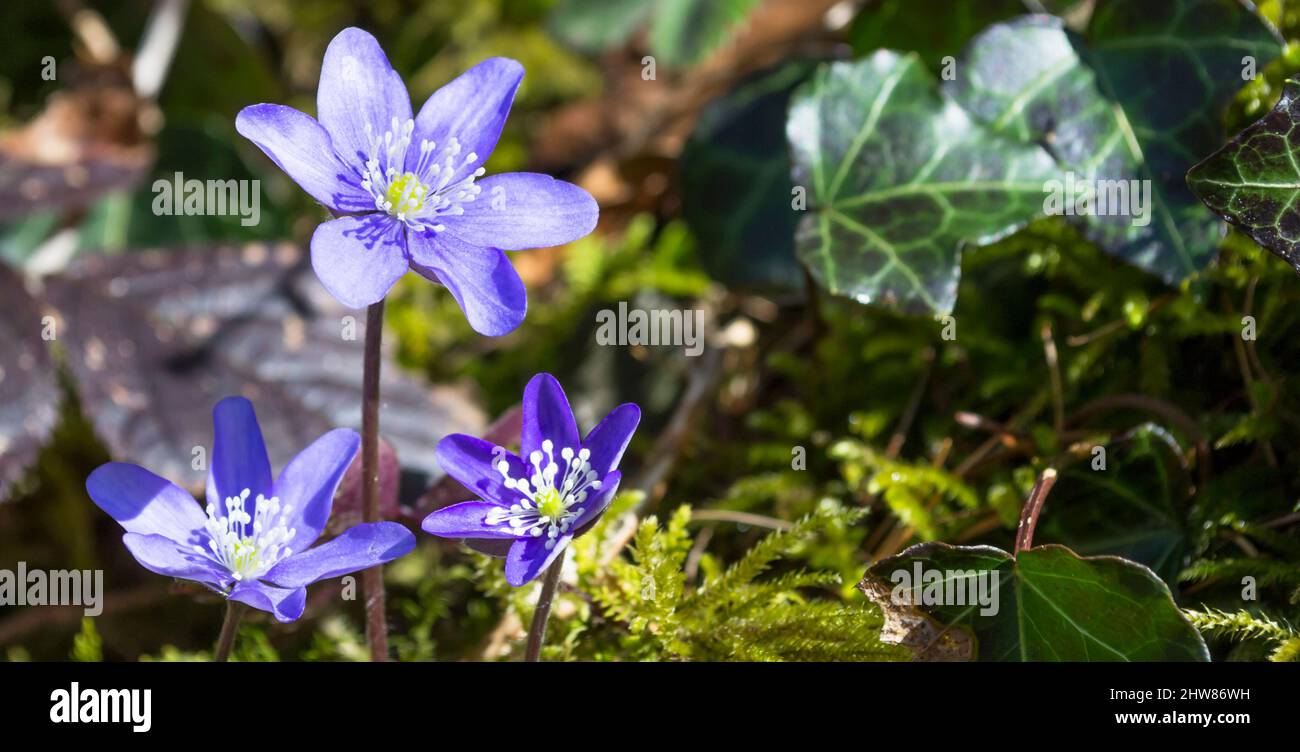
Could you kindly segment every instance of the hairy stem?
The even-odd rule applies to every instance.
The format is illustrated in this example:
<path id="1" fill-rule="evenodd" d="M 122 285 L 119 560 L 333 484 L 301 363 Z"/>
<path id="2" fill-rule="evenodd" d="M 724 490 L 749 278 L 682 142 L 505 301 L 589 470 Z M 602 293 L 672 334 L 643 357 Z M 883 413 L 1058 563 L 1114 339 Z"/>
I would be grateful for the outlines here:
<path id="1" fill-rule="evenodd" d="M 545 573 L 538 602 L 534 612 L 532 623 L 529 633 L 525 656 L 525 662 L 536 662 L 540 660 L 540 655 L 549 616 L 560 575 L 567 552 L 567 548 L 556 557 Z"/>
<path id="2" fill-rule="evenodd" d="M 213 658 L 214 662 L 226 662 L 232 650 L 239 625 L 246 608 L 244 604 L 238 601 L 226 599 L 227 605 L 222 627 Z"/>
<path id="3" fill-rule="evenodd" d="M 368 308 L 365 333 L 363 385 L 362 424 L 363 520 L 368 523 L 380 521 L 379 437 L 379 423 L 381 351 L 382 332 L 385 303 L 382 299 Z M 362 578 L 366 617 L 366 634 L 373 662 L 384 662 L 388 660 L 388 654 L 383 567 L 379 565 L 363 571 Z"/>
<path id="4" fill-rule="evenodd" d="M 1057 471 L 1053 468 L 1047 468 L 1040 476 L 1033 487 L 1023 508 L 1017 531 L 1015 550 L 1016 554 L 1031 547 L 1034 533 L 1046 499 L 1057 479 Z"/>

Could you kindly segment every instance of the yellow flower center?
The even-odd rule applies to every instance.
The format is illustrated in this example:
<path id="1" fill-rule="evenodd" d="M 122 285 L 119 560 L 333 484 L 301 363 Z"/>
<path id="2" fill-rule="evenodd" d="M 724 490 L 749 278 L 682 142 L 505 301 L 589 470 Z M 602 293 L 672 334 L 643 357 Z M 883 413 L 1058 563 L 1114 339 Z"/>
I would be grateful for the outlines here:
<path id="1" fill-rule="evenodd" d="M 552 488 L 539 491 L 536 498 L 538 513 L 553 520 L 558 520 L 566 511 L 566 506 L 563 497 L 559 491 Z"/>
<path id="2" fill-rule="evenodd" d="M 392 207 L 389 213 L 409 215 L 422 208 L 428 192 L 427 188 L 414 173 L 408 171 L 397 177 L 389 184 L 385 197 Z"/>

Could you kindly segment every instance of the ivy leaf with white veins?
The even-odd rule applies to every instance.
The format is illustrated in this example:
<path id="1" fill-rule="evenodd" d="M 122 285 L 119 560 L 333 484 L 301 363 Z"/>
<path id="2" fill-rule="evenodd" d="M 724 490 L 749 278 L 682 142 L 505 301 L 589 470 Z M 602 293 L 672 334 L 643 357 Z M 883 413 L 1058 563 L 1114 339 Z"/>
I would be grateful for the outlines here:
<path id="1" fill-rule="evenodd" d="M 1265 21 L 1239 0 L 1100 0 L 1083 35 L 1068 32 L 1059 18 L 1033 15 L 990 27 L 972 42 L 948 91 L 978 120 L 999 133 L 1023 143 L 1043 143 L 1078 186 L 1092 191 L 1091 205 L 1074 216 L 1088 237 L 1110 253 L 1173 283 L 1203 269 L 1213 260 L 1223 233 L 1222 223 L 1197 201 L 1182 177 L 1197 158 L 1223 143 L 1222 115 L 1241 85 L 1248 57 L 1258 70 L 1282 53 L 1282 41 Z M 1070 202 L 1068 182 L 1059 185 L 1061 210 Z"/>
<path id="2" fill-rule="evenodd" d="M 1225 146 L 1192 168 L 1187 175 L 1187 182 L 1193 192 L 1218 215 L 1240 228 L 1256 241 L 1300 271 L 1300 158 L 1296 154 L 1300 147 L 1300 82 L 1288 79 L 1279 102 L 1269 114 L 1237 135 Z"/>
<path id="3" fill-rule="evenodd" d="M 960 270 L 960 250 L 963 243 L 988 244 L 1014 231 L 1042 212 L 1045 182 L 1059 175 L 1054 161 L 1041 147 L 1014 143 L 978 125 L 940 89 L 917 55 L 882 50 L 862 60 L 825 65 L 794 94 L 787 123 L 787 137 L 792 148 L 794 184 L 808 188 L 809 207 L 796 232 L 796 252 L 817 281 L 831 291 L 867 303 L 884 303 L 914 312 L 949 312 L 955 301 Z"/>

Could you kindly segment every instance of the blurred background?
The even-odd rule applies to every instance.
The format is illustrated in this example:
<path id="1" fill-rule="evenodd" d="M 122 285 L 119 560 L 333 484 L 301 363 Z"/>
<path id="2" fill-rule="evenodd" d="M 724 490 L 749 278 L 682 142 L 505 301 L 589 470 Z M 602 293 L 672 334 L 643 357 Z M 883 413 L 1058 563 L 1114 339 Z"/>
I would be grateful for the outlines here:
<path id="1" fill-rule="evenodd" d="M 373 32 L 418 104 L 465 69 L 491 55 L 515 57 L 528 71 L 487 172 L 542 171 L 583 185 L 602 205 L 598 231 L 566 247 L 511 254 L 529 292 L 529 315 L 519 330 L 498 339 L 475 335 L 446 291 L 409 274 L 389 296 L 383 432 L 389 448 L 388 514 L 409 521 L 466 493 L 441 480 L 431 449 L 449 431 L 510 433 L 523 384 L 544 369 L 564 383 L 585 430 L 616 403 L 637 401 L 646 417 L 624 462 L 625 494 L 576 557 L 552 623 L 548 657 L 608 660 L 696 658 L 861 659 L 897 657 L 874 642 L 880 619 L 853 588 L 866 565 L 922 539 L 1010 546 L 1023 497 L 1046 464 L 1064 468 L 1037 539 L 1145 562 L 1171 586 L 1180 604 L 1240 608 L 1240 571 L 1261 575 L 1260 609 L 1282 619 L 1296 617 L 1300 554 L 1295 515 L 1300 476 L 1300 405 L 1288 383 L 1300 361 L 1296 272 L 1248 240 L 1230 233 L 1214 266 L 1176 287 L 1103 253 L 1061 218 L 1045 219 L 962 260 L 956 341 L 941 337 L 942 322 L 830 295 L 796 261 L 785 113 L 791 94 L 822 61 L 857 58 L 882 46 L 917 51 L 929 61 L 959 50 L 985 24 L 1038 8 L 1085 23 L 1092 4 L 905 0 L 456 0 L 7 2 L 0 15 L 0 384 L 0 568 L 104 568 L 105 613 L 85 620 L 79 608 L 0 608 L 0 655 L 10 660 L 180 660 L 206 657 L 221 617 L 218 598 L 141 570 L 120 543 L 120 528 L 85 497 L 84 477 L 109 458 L 138 463 L 197 491 L 204 475 L 192 451 L 210 441 L 210 405 L 234 392 L 254 399 L 277 467 L 331 425 L 359 425 L 360 341 L 338 335 L 349 314 L 322 293 L 305 264 L 305 244 L 324 211 L 233 129 L 236 112 L 250 103 L 280 102 L 313 114 L 320 61 L 330 38 L 347 25 Z M 491 561 L 422 534 L 417 552 L 389 567 L 390 627 L 401 660 L 497 659 L 516 656 L 533 589 L 510 590 Z M 312 589 L 305 618 L 289 626 L 249 618 L 235 654 L 242 660 L 363 660 L 361 607 L 331 583 Z M 704 354 L 687 358 L 679 347 L 599 346 L 596 313 L 625 301 L 633 308 L 701 310 L 710 327 Z M 159 216 L 152 184 L 181 172 L 186 178 L 260 180 L 260 222 L 246 227 L 237 216 Z M 1242 89 L 1224 123 L 1233 133 L 1270 109 L 1299 58 L 1290 44 L 1284 58 Z M 726 605 L 689 598 L 737 560 L 794 578 Z M 1215 657 L 1261 659 L 1268 642 L 1214 642 Z M 1298 20 L 1277 1 L 1259 7 L 1291 40 Z M 1109 473 L 1091 474 L 1089 446 L 1113 446 Z M 658 613 L 644 583 L 685 599 Z M 790 609 L 751 624 L 739 603 Z M 1259 320 L 1258 342 L 1238 337 L 1243 314 Z M 343 489 L 338 513 L 356 514 L 354 489 Z"/>

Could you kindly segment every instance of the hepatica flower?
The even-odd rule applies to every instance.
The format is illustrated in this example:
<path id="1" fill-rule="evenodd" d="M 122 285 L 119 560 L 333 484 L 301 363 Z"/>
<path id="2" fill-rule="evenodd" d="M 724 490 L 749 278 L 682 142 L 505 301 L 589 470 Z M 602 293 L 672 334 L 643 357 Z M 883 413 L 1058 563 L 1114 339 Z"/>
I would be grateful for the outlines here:
<path id="1" fill-rule="evenodd" d="M 481 439 L 459 434 L 448 435 L 436 446 L 439 463 L 448 474 L 479 495 L 481 500 L 458 503 L 431 513 L 421 524 L 426 532 L 442 537 L 463 539 L 476 550 L 504 558 L 507 582 L 518 588 L 535 578 L 559 556 L 573 538 L 587 531 L 607 508 L 622 477 L 616 468 L 640 419 L 639 407 L 631 403 L 618 406 L 582 439 L 566 397 L 556 378 L 546 373 L 536 375 L 524 390 L 521 457 Z"/>
<path id="2" fill-rule="evenodd" d="M 283 171 L 338 217 L 317 227 L 311 242 L 312 265 L 325 287 L 343 304 L 359 309 L 379 301 L 408 269 L 449 288 L 475 331 L 492 336 L 507 333 L 522 321 L 527 306 L 524 286 L 503 252 L 564 244 L 588 234 L 596 224 L 598 208 L 591 196 L 578 187 L 541 174 L 509 173 L 485 177 L 483 165 L 496 145 L 524 70 L 518 62 L 501 57 L 484 60 L 432 95 L 414 118 L 408 91 L 372 35 L 350 27 L 331 40 L 324 57 L 317 94 L 317 119 L 282 104 L 258 104 L 244 108 L 236 118 L 237 131 L 260 147 Z"/>
<path id="3" fill-rule="evenodd" d="M 188 492 L 142 468 L 126 463 L 107 463 L 91 473 L 85 486 L 94 502 L 127 530 L 122 540 L 140 565 L 156 573 L 199 582 L 231 599 L 271 613 L 281 622 L 295 621 L 303 611 L 307 584 L 378 565 L 407 554 L 414 546 L 414 536 L 399 523 L 383 522 L 356 525 L 328 542 L 312 547 L 328 522 L 336 488 L 357 451 L 360 437 L 353 431 L 339 428 L 324 435 L 295 457 L 274 481 L 262 435 L 250 402 L 234 397 L 223 400 L 214 408 L 215 437 L 206 489 L 206 507 L 200 506 Z"/>

